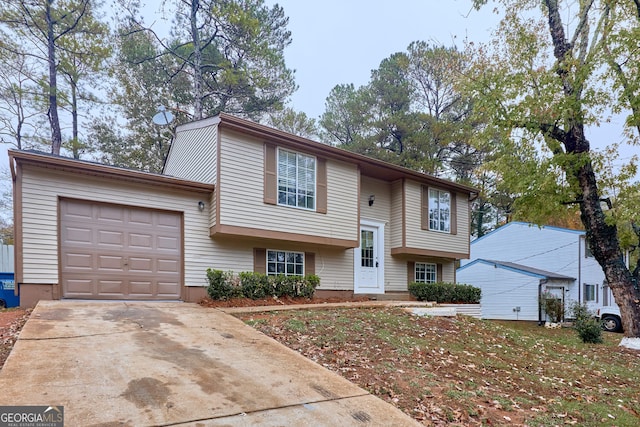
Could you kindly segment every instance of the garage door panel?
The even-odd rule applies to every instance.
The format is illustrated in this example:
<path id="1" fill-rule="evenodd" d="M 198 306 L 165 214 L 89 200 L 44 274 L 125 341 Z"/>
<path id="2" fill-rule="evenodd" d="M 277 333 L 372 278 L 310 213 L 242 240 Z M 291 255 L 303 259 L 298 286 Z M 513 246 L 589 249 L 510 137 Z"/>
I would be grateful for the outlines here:
<path id="1" fill-rule="evenodd" d="M 60 208 L 61 246 L 61 278 L 64 296 L 69 298 L 122 299 L 179 299 L 182 282 L 182 218 L 180 214 L 141 208 L 62 199 Z"/>
<path id="2" fill-rule="evenodd" d="M 180 251 L 180 243 L 178 239 L 174 237 L 168 236 L 157 236 L 157 247 L 158 249 L 174 251 Z"/>
<path id="3" fill-rule="evenodd" d="M 99 273 L 100 270 L 108 270 L 113 271 L 124 272 L 124 266 L 125 262 L 122 256 L 112 255 L 98 255 L 98 265 L 97 269 Z"/>
<path id="4" fill-rule="evenodd" d="M 109 294 L 113 296 L 123 296 L 127 293 L 123 292 L 124 282 L 123 280 L 98 280 L 97 286 L 97 290 L 99 294 Z"/>
<path id="5" fill-rule="evenodd" d="M 98 233 L 97 242 L 99 245 L 116 246 L 119 248 L 123 248 L 125 246 L 124 241 L 124 233 L 120 231 L 102 230 L 98 230 L 97 233 Z"/>
<path id="6" fill-rule="evenodd" d="M 70 244 L 87 245 L 91 245 L 93 242 L 93 230 L 87 227 L 67 227 L 63 229 L 64 239 Z"/>
<path id="7" fill-rule="evenodd" d="M 176 297 L 176 289 L 179 289 L 179 285 L 175 282 L 158 282 L 157 287 L 157 294 L 164 297 L 168 299 L 172 297 Z"/>
<path id="8" fill-rule="evenodd" d="M 129 248 L 134 249 L 153 249 L 153 237 L 151 234 L 129 233 L 129 240 L 128 244 Z"/>
<path id="9" fill-rule="evenodd" d="M 129 257 L 129 272 L 134 273 L 139 272 L 148 273 L 152 274 L 154 270 L 154 261 L 152 258 L 134 257 Z"/>
<path id="10" fill-rule="evenodd" d="M 62 214 L 69 219 L 89 221 L 93 219 L 93 211 L 92 206 L 82 202 L 71 201 L 67 201 L 64 205 L 61 210 Z"/>
<path id="11" fill-rule="evenodd" d="M 67 293 L 75 296 L 88 297 L 95 293 L 95 282 L 91 279 L 69 279 L 66 284 L 67 286 Z"/>
<path id="12" fill-rule="evenodd" d="M 64 255 L 63 264 L 63 268 L 66 268 L 74 270 L 83 270 L 90 271 L 94 269 L 93 257 L 89 254 L 73 253 L 68 253 Z"/>

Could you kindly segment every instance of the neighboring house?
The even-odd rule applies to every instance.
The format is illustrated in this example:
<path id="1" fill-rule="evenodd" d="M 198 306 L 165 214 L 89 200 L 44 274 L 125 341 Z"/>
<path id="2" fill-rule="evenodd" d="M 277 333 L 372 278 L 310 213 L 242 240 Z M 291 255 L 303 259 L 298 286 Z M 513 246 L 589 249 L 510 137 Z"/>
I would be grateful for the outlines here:
<path id="1" fill-rule="evenodd" d="M 572 301 L 585 303 L 594 311 L 601 306 L 615 304 L 610 290 L 606 285 L 603 271 L 588 249 L 584 231 L 548 226 L 541 227 L 531 224 L 519 222 L 511 222 L 471 242 L 470 259 L 462 261 L 457 273 L 457 282 L 473 285 L 482 289 L 482 317 L 486 319 L 525 320 L 545 320 L 544 313 L 539 310 L 539 297 L 546 290 L 563 301 L 567 308 Z"/>
<path id="2" fill-rule="evenodd" d="M 321 278 L 317 294 L 380 294 L 406 291 L 409 281 L 455 281 L 455 262 L 469 256 L 469 202 L 475 191 L 471 188 L 312 141 L 225 114 L 178 127 L 162 174 L 146 173 L 38 153 L 9 151 L 15 185 L 16 279 L 23 306 L 33 305 L 39 299 L 80 298 L 107 299 L 151 299 L 197 301 L 206 295 L 205 269 L 263 272 L 269 274 L 316 274 Z"/>

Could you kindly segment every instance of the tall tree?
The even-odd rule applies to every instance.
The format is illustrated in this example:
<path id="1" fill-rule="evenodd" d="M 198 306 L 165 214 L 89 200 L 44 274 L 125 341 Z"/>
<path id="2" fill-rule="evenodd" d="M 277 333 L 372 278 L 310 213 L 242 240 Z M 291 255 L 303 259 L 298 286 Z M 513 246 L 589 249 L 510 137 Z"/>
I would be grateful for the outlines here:
<path id="1" fill-rule="evenodd" d="M 58 67 L 60 43 L 62 39 L 75 31 L 84 17 L 91 0 L 12 0 L 4 3 L 0 7 L 0 24 L 4 26 L 3 36 L 11 40 L 19 40 L 21 44 L 15 51 L 11 45 L 5 44 L 0 45 L 2 49 L 15 53 L 32 57 L 46 66 L 47 74 L 47 97 L 48 115 L 51 131 L 51 152 L 59 155 L 62 142 L 62 134 L 59 115 Z"/>
<path id="2" fill-rule="evenodd" d="M 18 49 L 12 48 L 0 56 L 0 142 L 11 144 L 20 150 L 34 145 L 39 128 L 37 120 L 44 112 L 40 109 L 35 101 L 39 94 L 39 74 L 35 71 L 33 66 L 25 55 L 14 53 Z"/>
<path id="3" fill-rule="evenodd" d="M 267 113 L 282 109 L 284 102 L 296 88 L 293 77 L 293 72 L 286 67 L 284 59 L 284 48 L 291 43 L 291 34 L 286 28 L 288 20 L 279 4 L 270 8 L 264 5 L 264 0 L 175 0 L 171 3 L 175 10 L 174 20 L 169 43 L 157 34 L 152 33 L 162 48 L 155 56 L 139 59 L 143 61 L 170 58 L 171 66 L 166 69 L 168 82 L 178 79 L 188 79 L 191 85 L 188 91 L 183 90 L 175 94 L 175 98 L 188 105 L 188 109 L 195 120 L 223 111 L 241 115 L 258 120 Z M 133 5 L 127 18 L 130 22 L 131 34 L 141 31 L 152 31 L 136 18 L 137 9 Z"/>
<path id="4" fill-rule="evenodd" d="M 106 77 L 106 61 L 111 56 L 112 50 L 109 41 L 109 27 L 97 19 L 95 5 L 89 2 L 85 15 L 78 25 L 75 30 L 60 40 L 60 57 L 58 69 L 68 86 L 69 93 L 65 96 L 72 120 L 72 133 L 71 138 L 65 145 L 75 159 L 79 159 L 82 152 L 93 149 L 85 141 L 81 140 L 80 129 L 81 102 L 96 106 L 99 98 L 94 94 L 95 90 L 100 88 L 102 82 Z"/>
<path id="5" fill-rule="evenodd" d="M 590 144 L 585 134 L 585 126 L 596 123 L 603 108 L 613 102 L 599 71 L 607 63 L 602 60 L 604 27 L 602 23 L 609 3 L 618 5 L 617 1 L 601 3 L 593 0 L 574 3 L 555 0 L 521 1 L 502 0 L 505 13 L 491 49 L 483 46 L 477 51 L 478 57 L 469 81 L 475 95 L 476 107 L 490 115 L 497 126 L 510 131 L 514 142 L 541 147 L 549 170 L 562 171 L 563 175 L 547 180 L 556 183 L 560 180 L 560 199 L 550 194 L 541 197 L 528 190 L 522 194 L 531 195 L 532 206 L 566 203 L 573 203 L 580 207 L 581 220 L 584 225 L 592 253 L 601 265 L 621 311 L 626 338 L 640 338 L 640 289 L 637 285 L 638 277 L 633 275 L 625 265 L 619 242 L 617 226 L 602 209 L 602 198 L 593 164 Z M 476 5 L 483 5 L 486 0 L 476 0 Z M 629 23 L 620 21 L 614 25 Z"/>

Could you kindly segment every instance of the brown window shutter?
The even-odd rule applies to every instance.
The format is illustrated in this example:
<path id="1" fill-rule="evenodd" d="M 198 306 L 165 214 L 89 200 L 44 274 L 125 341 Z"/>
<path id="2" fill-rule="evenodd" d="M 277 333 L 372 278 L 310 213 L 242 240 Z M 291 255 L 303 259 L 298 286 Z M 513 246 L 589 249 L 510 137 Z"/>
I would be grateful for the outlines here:
<path id="1" fill-rule="evenodd" d="M 451 211 L 450 224 L 450 233 L 454 235 L 458 234 L 457 233 L 457 200 L 456 193 L 451 191 L 450 196 L 450 207 Z"/>
<path id="2" fill-rule="evenodd" d="M 277 151 L 276 146 L 265 142 L 264 149 L 264 203 L 269 204 L 277 204 L 277 157 L 276 159 Z"/>
<path id="3" fill-rule="evenodd" d="M 316 203 L 316 211 L 320 213 L 327 213 L 327 171 L 326 160 L 321 158 L 317 158 L 317 179 L 316 186 L 317 190 Z"/>
<path id="4" fill-rule="evenodd" d="M 441 264 L 437 264 L 436 281 L 437 282 L 443 282 L 443 265 Z"/>
<path id="5" fill-rule="evenodd" d="M 254 256 L 254 272 L 266 274 L 267 273 L 266 264 L 266 249 L 262 248 L 254 248 L 253 252 Z"/>
<path id="6" fill-rule="evenodd" d="M 407 276 L 408 284 L 415 282 L 415 262 L 409 261 L 407 264 Z"/>
<path id="7" fill-rule="evenodd" d="M 422 186 L 421 197 L 421 229 L 425 230 L 429 230 L 429 201 L 428 186 Z"/>
<path id="8" fill-rule="evenodd" d="M 309 252 L 305 252 L 305 275 L 315 275 L 315 253 Z"/>

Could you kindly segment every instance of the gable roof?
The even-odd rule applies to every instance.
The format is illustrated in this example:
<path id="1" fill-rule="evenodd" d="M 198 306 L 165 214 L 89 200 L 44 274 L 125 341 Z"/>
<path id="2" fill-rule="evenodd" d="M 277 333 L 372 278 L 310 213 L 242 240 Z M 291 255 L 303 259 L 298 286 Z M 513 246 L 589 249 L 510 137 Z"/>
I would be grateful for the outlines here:
<path id="1" fill-rule="evenodd" d="M 211 126 L 216 126 L 246 134 L 290 148 L 327 158 L 331 158 L 345 162 L 357 164 L 362 174 L 390 181 L 407 178 L 428 184 L 454 190 L 472 195 L 477 194 L 478 190 L 472 187 L 429 175 L 396 165 L 336 147 L 318 142 L 247 120 L 224 113 L 218 113 L 220 115 L 181 125 L 176 128 L 176 134 L 183 131 Z"/>
<path id="2" fill-rule="evenodd" d="M 35 151 L 12 150 L 8 151 L 12 176 L 15 181 L 14 159 L 19 164 L 29 164 L 45 168 L 72 172 L 87 175 L 129 182 L 156 185 L 171 189 L 210 193 L 214 190 L 214 185 L 197 182 L 163 175 L 107 165 L 83 160 L 79 160 Z"/>
<path id="3" fill-rule="evenodd" d="M 471 245 L 478 241 L 480 241 L 497 233 L 502 232 L 506 230 L 510 227 L 517 226 L 526 226 L 537 229 L 542 229 L 547 230 L 567 233 L 579 235 L 584 235 L 587 233 L 585 231 L 566 228 L 554 226 L 549 226 L 545 225 L 541 226 L 537 224 L 525 222 L 518 221 L 514 221 L 506 224 L 472 241 L 471 240 Z"/>
<path id="4" fill-rule="evenodd" d="M 458 271 L 463 270 L 477 264 L 493 265 L 495 267 L 517 272 L 518 273 L 546 280 L 576 280 L 575 278 L 568 276 L 535 268 L 530 267 L 516 263 L 493 260 L 477 259 L 459 268 Z"/>

